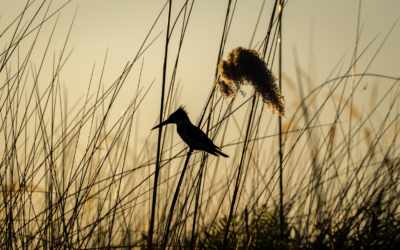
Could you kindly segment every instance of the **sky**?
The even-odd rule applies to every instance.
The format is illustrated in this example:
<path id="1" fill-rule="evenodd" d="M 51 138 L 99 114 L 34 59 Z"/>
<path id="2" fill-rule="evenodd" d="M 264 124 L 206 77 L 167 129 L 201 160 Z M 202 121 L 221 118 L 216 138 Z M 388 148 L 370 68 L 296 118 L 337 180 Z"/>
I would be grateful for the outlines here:
<path id="1" fill-rule="evenodd" d="M 356 56 L 362 55 L 356 65 L 356 73 L 373 73 L 399 78 L 400 60 L 400 24 L 395 22 L 400 18 L 400 1 L 298 0 L 289 0 L 283 10 L 282 38 L 283 72 L 297 84 L 295 61 L 296 54 L 300 66 L 309 76 L 315 87 L 327 80 L 342 75 L 351 68 L 353 55 L 355 50 L 358 18 L 360 13 L 359 31 L 360 35 Z M 118 78 L 128 61 L 132 62 L 166 1 L 105 0 L 41 1 L 35 0 L 26 13 L 21 25 L 26 25 L 43 2 L 43 6 L 29 31 L 42 20 L 47 9 L 49 15 L 65 4 L 63 8 L 48 20 L 43 26 L 35 49 L 30 59 L 32 64 L 38 69 L 53 28 L 54 32 L 42 69 L 40 78 L 45 87 L 50 82 L 53 69 L 53 61 L 57 59 L 64 46 L 70 27 L 72 27 L 65 48 L 67 53 L 72 52 L 60 75 L 60 82 L 68 92 L 68 102 L 70 106 L 78 100 L 83 103 L 91 79 L 97 85 L 100 80 L 104 59 L 107 51 L 107 57 L 102 83 L 105 87 L 109 86 Z M 222 33 L 228 1 L 198 0 L 194 4 L 181 51 L 176 79 L 180 83 L 178 105 L 185 105 L 193 122 L 197 120 L 213 83 Z M 151 87 L 139 110 L 141 140 L 143 141 L 149 136 L 150 130 L 158 121 L 160 102 L 167 16 L 167 8 L 165 8 L 149 37 L 146 46 L 155 39 L 146 52 L 137 60 L 118 97 L 113 114 L 113 119 L 117 119 L 134 97 L 139 79 L 144 92 Z M 249 0 L 238 0 L 236 6 L 225 48 L 224 59 L 228 52 L 239 46 L 248 47 L 261 9 L 261 15 L 252 46 L 256 46 L 265 36 L 274 1 L 266 0 L 262 10 L 263 1 Z M 360 85 L 364 86 L 355 92 L 356 102 L 361 110 L 369 103 L 373 83 L 379 87 L 375 95 L 381 97 L 394 81 L 370 77 L 364 79 Z M 0 31 L 2 31 L 23 11 L 26 1 L 0 0 Z M 167 69 L 167 81 L 170 82 L 182 25 L 182 18 L 179 18 L 171 37 Z M 295 98 L 284 82 L 282 90 L 287 105 L 286 111 L 289 117 L 294 111 L 290 104 Z M 15 23 L 0 37 L 0 46 L 7 46 L 16 27 Z M 27 53 L 37 30 L 23 40 L 20 46 L 20 54 Z M 172 1 L 171 19 L 173 23 L 185 1 Z M 239 97 L 243 100 L 250 95 L 252 89 L 246 88 L 247 97 Z M 277 62 L 271 70 L 277 75 Z M 93 86 L 91 93 L 96 92 Z M 4 80 L 4 74 L 0 79 Z"/>

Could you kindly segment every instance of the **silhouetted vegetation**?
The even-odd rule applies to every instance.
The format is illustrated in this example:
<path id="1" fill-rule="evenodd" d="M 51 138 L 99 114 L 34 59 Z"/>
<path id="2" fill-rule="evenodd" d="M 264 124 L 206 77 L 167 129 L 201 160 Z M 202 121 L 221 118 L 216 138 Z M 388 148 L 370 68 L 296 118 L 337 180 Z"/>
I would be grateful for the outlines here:
<path id="1" fill-rule="evenodd" d="M 218 157 L 176 146 L 179 141 L 173 140 L 174 128 L 162 129 L 156 142 L 154 133 L 142 146 L 134 146 L 137 115 L 153 83 L 138 83 L 133 98 L 117 120 L 110 118 L 116 100 L 132 68 L 142 62 L 141 58 L 153 44 L 147 36 L 133 60 L 126 65 L 110 84 L 89 82 L 86 95 L 78 104 L 68 105 L 68 90 L 62 89 L 59 79 L 65 63 L 69 63 L 69 52 L 64 49 L 54 58 L 44 56 L 51 53 L 45 49 L 42 61 L 53 61 L 51 81 L 45 83 L 41 77 L 41 66 L 30 63 L 30 50 L 19 53 L 20 43 L 26 39 L 33 39 L 30 49 L 34 50 L 42 25 L 55 21 L 53 13 L 45 13 L 45 5 L 28 5 L 11 24 L 1 31 L 0 41 L 5 45 L 0 55 L 0 75 L 2 82 L 0 90 L 0 249 L 148 249 L 150 243 L 153 249 L 262 249 L 400 249 L 400 219 L 399 210 L 400 164 L 397 137 L 400 131 L 399 77 L 366 73 L 351 75 L 358 60 L 368 60 L 361 56 L 370 47 L 360 48 L 350 66 L 343 71 L 332 70 L 337 75 L 315 85 L 297 63 L 297 86 L 291 78 L 282 74 L 274 76 L 269 69 L 256 78 L 236 76 L 243 83 L 257 81 L 256 91 L 250 96 L 235 95 L 241 86 L 223 86 L 217 68 L 224 58 L 226 41 L 234 14 L 234 3 L 228 1 L 214 81 L 209 83 L 210 93 L 203 106 L 197 125 L 225 152 L 231 149 L 230 158 Z M 193 5 L 193 1 L 187 1 L 180 8 L 179 18 L 182 27 L 168 30 L 180 36 L 178 53 L 171 55 L 167 45 L 163 56 L 175 59 L 167 70 L 174 73 L 170 80 L 164 77 L 163 103 L 159 119 L 165 118 L 180 105 L 175 77 L 182 45 Z M 279 24 L 279 1 L 273 1 L 269 30 L 251 53 L 265 70 L 276 60 Z M 373 87 L 369 110 L 359 110 L 353 98 L 361 83 L 368 77 L 375 77 L 387 82 L 388 90 L 379 100 Z M 271 78 L 276 102 L 270 102 L 258 78 Z M 40 21 L 38 26 L 18 25 L 28 8 L 37 8 L 29 20 Z M 270 105 L 280 115 L 287 115 L 280 126 L 281 134 L 274 126 L 278 118 L 266 110 Z M 291 92 L 296 99 L 283 101 L 274 77 L 283 80 L 282 94 Z M 157 187 L 154 191 L 154 165 L 158 167 Z M 353 83 L 351 89 L 342 86 L 349 78 Z M 11 41 L 1 41 L 11 31 Z M 160 12 L 167 11 L 168 2 Z M 218 89 L 226 89 L 221 95 Z M 158 19 L 154 23 L 166 21 Z"/>

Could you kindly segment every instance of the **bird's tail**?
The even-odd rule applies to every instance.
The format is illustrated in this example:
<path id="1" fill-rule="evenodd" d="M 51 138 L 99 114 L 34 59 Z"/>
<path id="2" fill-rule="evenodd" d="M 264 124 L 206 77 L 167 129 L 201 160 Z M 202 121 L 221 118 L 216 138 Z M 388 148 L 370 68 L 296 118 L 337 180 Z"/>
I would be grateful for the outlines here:
<path id="1" fill-rule="evenodd" d="M 228 156 L 229 158 L 229 156 L 221 152 L 220 150 L 216 149 L 215 152 L 220 155 L 227 158 Z"/>

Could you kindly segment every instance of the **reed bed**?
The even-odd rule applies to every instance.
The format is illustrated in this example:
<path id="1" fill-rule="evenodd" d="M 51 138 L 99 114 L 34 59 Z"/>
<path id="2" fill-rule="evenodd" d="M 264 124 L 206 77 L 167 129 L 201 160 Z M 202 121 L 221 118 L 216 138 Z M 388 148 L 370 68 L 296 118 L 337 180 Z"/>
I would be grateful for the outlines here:
<path id="1" fill-rule="evenodd" d="M 158 137 L 148 131 L 148 140 L 141 145 L 137 141 L 137 127 L 144 100 L 150 91 L 161 92 L 151 83 L 140 82 L 141 73 L 146 67 L 142 58 L 153 45 L 149 31 L 135 57 L 122 68 L 112 83 L 104 84 L 102 78 L 107 60 L 105 53 L 99 76 L 94 65 L 83 97 L 77 104 L 68 104 L 68 92 L 59 81 L 64 65 L 69 62 L 69 52 L 63 49 L 57 56 L 46 49 L 40 65 L 31 63 L 30 56 L 42 28 L 56 12 L 31 17 L 31 21 L 42 18 L 39 26 L 19 25 L 29 4 L 2 34 L 14 33 L 0 54 L 0 153 L 0 243 L 1 249 L 338 249 L 398 249 L 400 245 L 399 189 L 400 185 L 400 153 L 397 137 L 400 131 L 399 108 L 399 77 L 355 71 L 355 67 L 360 60 L 371 60 L 363 55 L 371 47 L 357 47 L 353 61 L 346 67 L 333 69 L 326 81 L 315 83 L 296 61 L 297 81 L 280 71 L 274 74 L 270 71 L 274 64 L 286 63 L 278 56 L 285 30 L 280 21 L 284 18 L 287 1 L 270 2 L 270 23 L 263 40 L 251 48 L 242 47 L 236 51 L 248 51 L 244 58 L 255 57 L 260 64 L 243 70 L 245 76 L 237 76 L 238 69 L 233 66 L 235 59 L 226 46 L 231 23 L 235 16 L 236 1 L 228 1 L 221 38 L 213 82 L 208 83 L 209 95 L 203 102 L 201 114 L 189 114 L 195 122 L 230 158 L 222 158 L 191 150 L 177 136 L 173 126 L 158 130 Z M 168 15 L 168 20 L 155 19 L 154 23 L 165 22 L 167 28 L 165 46 L 161 101 L 159 117 L 154 117 L 155 123 L 165 119 L 180 106 L 179 91 L 181 84 L 176 78 L 181 53 L 195 1 L 185 1 L 176 19 Z M 132 98 L 117 120 L 112 115 L 116 101 L 133 67 L 142 68 Z M 365 82 L 373 77 L 390 87 L 379 99 L 376 94 L 378 88 L 373 86 L 368 110 L 361 109 L 353 99 Z M 45 82 L 41 78 L 42 66 L 52 61 L 52 80 Z M 33 38 L 30 49 L 25 54 L 19 52 L 21 44 L 29 33 Z M 178 51 L 170 51 L 171 35 L 179 36 Z M 169 12 L 172 1 L 167 1 L 160 13 Z M 45 12 L 45 5 L 41 5 L 36 13 Z M 271 81 L 268 87 L 263 86 L 263 81 Z M 233 70 L 230 79 L 226 69 Z M 295 96 L 290 101 L 283 96 Z M 169 80 L 166 72 L 173 72 Z M 258 67 L 268 73 L 259 73 Z M 180 21 L 181 29 L 174 26 Z M 255 88 L 243 88 L 249 84 Z M 251 95 L 244 94 L 250 89 Z M 348 81 L 352 82 L 350 91 Z"/>

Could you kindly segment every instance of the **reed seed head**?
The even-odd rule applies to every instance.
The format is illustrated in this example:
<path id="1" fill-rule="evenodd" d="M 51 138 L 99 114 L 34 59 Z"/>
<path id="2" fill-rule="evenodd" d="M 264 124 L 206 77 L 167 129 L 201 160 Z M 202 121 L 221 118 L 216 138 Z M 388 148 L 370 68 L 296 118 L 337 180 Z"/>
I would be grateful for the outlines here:
<path id="1" fill-rule="evenodd" d="M 217 82 L 220 91 L 225 98 L 230 97 L 234 97 L 241 85 L 251 84 L 255 89 L 257 94 L 262 96 L 264 102 L 273 113 L 283 116 L 285 112 L 284 107 L 284 99 L 281 95 L 279 88 L 276 83 L 276 79 L 273 73 L 268 69 L 266 64 L 258 51 L 241 47 L 239 47 L 229 52 L 227 60 L 222 61 L 218 66 L 218 70 L 222 80 Z"/>
<path id="2" fill-rule="evenodd" d="M 225 81 L 221 80 L 217 80 L 216 84 L 222 94 L 225 99 L 229 97 L 233 98 L 236 94 L 237 91 L 231 83 L 226 83 Z"/>

